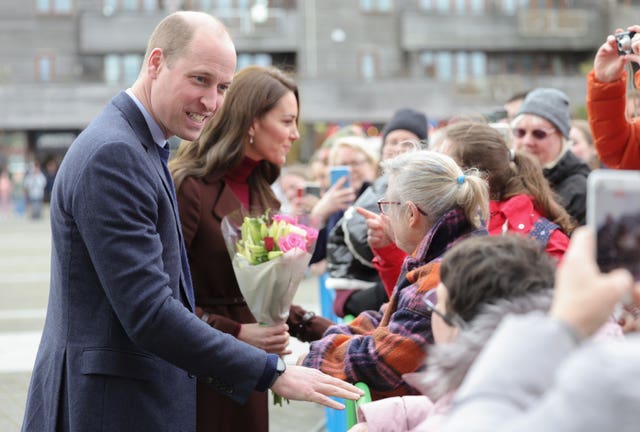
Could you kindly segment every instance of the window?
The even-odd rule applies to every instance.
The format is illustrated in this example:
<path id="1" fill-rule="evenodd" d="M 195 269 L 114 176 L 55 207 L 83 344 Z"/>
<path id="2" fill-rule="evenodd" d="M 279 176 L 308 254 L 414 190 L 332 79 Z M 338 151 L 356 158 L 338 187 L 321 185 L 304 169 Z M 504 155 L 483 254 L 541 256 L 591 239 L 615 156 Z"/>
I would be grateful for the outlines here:
<path id="1" fill-rule="evenodd" d="M 72 11 L 72 0 L 36 0 L 36 9 L 38 13 L 43 14 L 70 14 Z"/>
<path id="2" fill-rule="evenodd" d="M 50 55 L 42 55 L 37 58 L 36 63 L 37 70 L 36 72 L 38 81 L 44 83 L 50 83 L 53 79 L 53 57 Z"/>
<path id="3" fill-rule="evenodd" d="M 133 84 L 137 77 L 139 73 L 143 58 L 140 54 L 128 54 L 123 56 L 122 61 L 123 65 L 122 72 L 122 80 L 124 84 L 128 85 Z"/>
<path id="4" fill-rule="evenodd" d="M 107 16 L 111 15 L 117 10 L 118 6 L 118 0 L 103 0 L 102 13 Z"/>
<path id="5" fill-rule="evenodd" d="M 143 60 L 143 56 L 139 54 L 127 54 L 123 55 L 117 54 L 111 54 L 104 57 L 104 81 L 108 84 L 120 84 L 129 85 L 133 83 L 137 77 Z"/>
<path id="6" fill-rule="evenodd" d="M 435 61 L 436 67 L 436 78 L 440 81 L 447 82 L 451 81 L 453 73 L 453 67 L 452 54 L 449 52 L 437 52 Z"/>
<path id="7" fill-rule="evenodd" d="M 122 10 L 125 11 L 137 11 L 138 9 L 138 0 L 121 0 L 122 6 Z"/>
<path id="8" fill-rule="evenodd" d="M 471 55 L 471 74 L 473 78 L 479 78 L 487 76 L 487 57 L 485 53 L 481 52 L 472 52 Z"/>
<path id="9" fill-rule="evenodd" d="M 502 0 L 501 4 L 502 6 L 502 12 L 506 15 L 515 15 L 517 10 L 517 0 Z"/>
<path id="10" fill-rule="evenodd" d="M 468 82 L 468 54 L 464 52 L 459 52 L 455 54 L 456 62 L 456 81 L 460 83 Z"/>
<path id="11" fill-rule="evenodd" d="M 158 0 L 142 0 L 142 9 L 145 11 L 155 11 L 159 9 L 158 4 Z"/>
<path id="12" fill-rule="evenodd" d="M 238 71 L 248 66 L 253 65 L 263 66 L 264 67 L 272 65 L 273 61 L 272 56 L 266 53 L 259 53 L 255 54 L 249 53 L 242 53 L 237 55 L 237 69 Z"/>
<path id="13" fill-rule="evenodd" d="M 362 11 L 367 12 L 389 12 L 393 10 L 392 0 L 360 0 L 359 4 Z"/>
<path id="14" fill-rule="evenodd" d="M 439 13 L 447 14 L 450 13 L 451 9 L 451 5 L 449 0 L 436 0 L 436 8 Z"/>
<path id="15" fill-rule="evenodd" d="M 107 84 L 118 84 L 120 75 L 120 65 L 119 56 L 115 55 L 106 55 L 104 61 L 104 79 Z"/>
<path id="16" fill-rule="evenodd" d="M 376 59 L 374 54 L 370 53 L 363 53 L 360 57 L 360 76 L 366 81 L 371 81 L 375 78 L 376 74 Z"/>
<path id="17" fill-rule="evenodd" d="M 200 10 L 202 11 L 209 12 L 213 10 L 213 0 L 200 0 Z"/>
<path id="18" fill-rule="evenodd" d="M 425 51 L 420 54 L 419 61 L 423 69 L 424 76 L 438 80 L 448 82 L 454 80 L 460 83 L 486 76 L 488 67 L 486 53 L 477 51 L 475 52 L 435 52 Z"/>

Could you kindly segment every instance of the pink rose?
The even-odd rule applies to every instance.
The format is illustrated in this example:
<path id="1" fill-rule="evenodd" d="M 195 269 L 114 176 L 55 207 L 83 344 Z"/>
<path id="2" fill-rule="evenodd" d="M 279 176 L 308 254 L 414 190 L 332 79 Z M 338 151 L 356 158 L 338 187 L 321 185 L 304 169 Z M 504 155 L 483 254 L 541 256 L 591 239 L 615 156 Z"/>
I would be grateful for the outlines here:
<path id="1" fill-rule="evenodd" d="M 302 250 L 306 250 L 306 241 L 304 237 L 298 234 L 291 233 L 278 239 L 278 245 L 281 251 L 286 253 L 286 252 L 295 248 L 298 248 Z"/>
<path id="2" fill-rule="evenodd" d="M 303 229 L 306 233 L 306 247 L 308 251 L 312 252 L 314 248 L 316 240 L 317 240 L 318 236 L 318 230 L 304 225 L 298 225 L 298 227 Z"/>

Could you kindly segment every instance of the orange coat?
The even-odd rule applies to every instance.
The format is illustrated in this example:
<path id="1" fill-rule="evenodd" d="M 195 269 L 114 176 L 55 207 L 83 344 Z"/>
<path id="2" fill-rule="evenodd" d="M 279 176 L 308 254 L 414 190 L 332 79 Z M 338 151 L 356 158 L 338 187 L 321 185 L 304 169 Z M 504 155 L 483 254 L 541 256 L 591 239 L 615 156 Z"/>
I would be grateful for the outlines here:
<path id="1" fill-rule="evenodd" d="M 640 169 L 640 122 L 629 123 L 626 119 L 625 114 L 627 77 L 626 72 L 619 80 L 609 83 L 597 82 L 593 70 L 587 75 L 587 112 L 595 146 L 601 160 L 607 167 L 619 169 L 631 169 L 636 170 Z M 640 74 L 636 73 L 635 77 L 636 87 L 640 86 Z"/>

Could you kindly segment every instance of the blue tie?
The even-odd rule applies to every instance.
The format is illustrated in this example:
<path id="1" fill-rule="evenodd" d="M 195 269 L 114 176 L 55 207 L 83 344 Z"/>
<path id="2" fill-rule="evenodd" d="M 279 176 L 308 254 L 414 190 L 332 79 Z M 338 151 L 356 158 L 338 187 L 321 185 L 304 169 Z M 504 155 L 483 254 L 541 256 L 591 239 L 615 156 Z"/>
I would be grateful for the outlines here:
<path id="1" fill-rule="evenodd" d="M 180 227 L 178 226 L 182 271 L 186 285 L 184 290 L 190 302 L 190 305 L 195 305 L 192 282 L 186 251 Z M 176 206 L 177 201 L 174 186 L 170 172 L 167 165 L 170 154 L 169 146 L 166 142 L 164 148 L 156 145 L 159 155 L 162 160 L 162 166 L 173 200 L 173 205 Z M 176 213 L 177 221 L 179 226 L 180 223 L 178 214 Z"/>

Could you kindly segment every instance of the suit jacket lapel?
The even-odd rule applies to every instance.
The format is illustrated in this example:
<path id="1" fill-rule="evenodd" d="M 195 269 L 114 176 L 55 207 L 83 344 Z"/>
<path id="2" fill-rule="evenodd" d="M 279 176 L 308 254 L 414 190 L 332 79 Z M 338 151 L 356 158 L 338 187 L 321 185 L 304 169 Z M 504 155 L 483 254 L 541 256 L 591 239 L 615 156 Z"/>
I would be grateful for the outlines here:
<path id="1" fill-rule="evenodd" d="M 178 234 L 178 238 L 181 243 L 178 247 L 184 247 L 184 242 L 175 195 L 171 192 L 174 187 L 173 184 L 169 184 L 164 172 L 163 163 L 158 152 L 153 146 L 157 145 L 154 141 L 145 119 L 133 100 L 125 93 L 125 92 L 121 92 L 113 98 L 112 103 L 120 110 L 124 113 L 126 119 L 129 123 L 136 134 L 141 144 L 145 149 L 162 183 L 171 203 L 175 223 Z M 193 288 L 191 284 L 187 282 L 185 275 L 181 271 L 180 276 L 181 286 L 184 291 L 185 296 L 192 310 L 196 307 L 191 301 L 193 295 L 188 295 L 187 290 L 191 290 L 193 294 Z"/>

